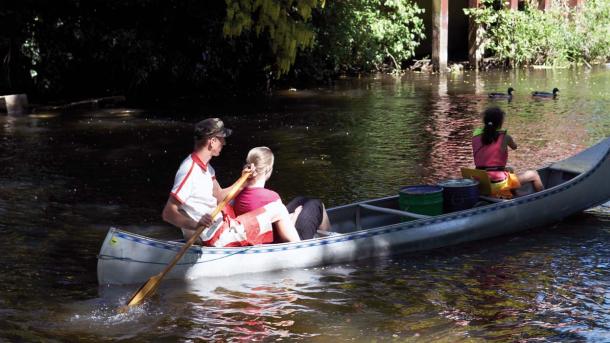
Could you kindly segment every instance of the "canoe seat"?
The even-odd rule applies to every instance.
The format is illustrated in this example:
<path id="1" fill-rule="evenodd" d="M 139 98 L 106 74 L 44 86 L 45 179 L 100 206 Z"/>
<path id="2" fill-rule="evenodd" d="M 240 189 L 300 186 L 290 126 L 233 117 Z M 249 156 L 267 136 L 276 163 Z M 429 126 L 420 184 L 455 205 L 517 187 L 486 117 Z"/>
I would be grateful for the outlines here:
<path id="1" fill-rule="evenodd" d="M 586 172 L 590 167 L 590 166 L 578 164 L 576 163 L 569 163 L 564 161 L 552 164 L 548 167 L 551 171 L 555 171 L 569 173 L 576 175 Z"/>
<path id="2" fill-rule="evenodd" d="M 338 234 L 337 232 L 322 230 L 317 230 L 317 233 L 318 237 L 325 237 L 332 236 Z"/>
<path id="3" fill-rule="evenodd" d="M 461 168 L 461 173 L 463 177 L 476 180 L 479 182 L 479 191 L 480 195 L 487 196 L 491 195 L 491 181 L 486 171 L 478 169 L 465 168 Z"/>
<path id="4" fill-rule="evenodd" d="M 489 202 L 495 203 L 507 201 L 510 199 L 496 198 L 496 197 L 480 195 L 479 198 L 480 199 Z"/>

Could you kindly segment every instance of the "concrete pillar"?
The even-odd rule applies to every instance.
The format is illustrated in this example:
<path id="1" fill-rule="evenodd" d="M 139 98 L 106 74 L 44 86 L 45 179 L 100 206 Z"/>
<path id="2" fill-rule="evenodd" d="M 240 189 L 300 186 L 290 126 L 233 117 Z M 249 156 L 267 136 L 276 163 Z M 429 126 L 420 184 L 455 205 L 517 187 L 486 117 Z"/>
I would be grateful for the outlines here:
<path id="1" fill-rule="evenodd" d="M 448 0 L 433 0 L 432 29 L 433 33 L 432 38 L 432 61 L 434 70 L 443 73 L 447 71 L 447 54 L 448 32 Z"/>
<path id="2" fill-rule="evenodd" d="M 479 66 L 482 61 L 483 55 L 483 49 L 478 33 L 482 30 L 476 22 L 469 16 L 469 23 L 468 42 L 469 46 L 468 49 L 470 69 L 471 68 L 478 70 Z M 480 0 L 469 0 L 469 8 L 477 8 L 480 4 Z"/>
<path id="3" fill-rule="evenodd" d="M 538 0 L 539 2 L 539 9 L 543 11 L 550 9 L 551 4 L 551 0 Z"/>
<path id="4" fill-rule="evenodd" d="M 0 96 L 0 112 L 4 112 L 10 115 L 19 115 L 27 113 L 28 102 L 26 94 L 13 94 L 11 95 Z"/>
<path id="5" fill-rule="evenodd" d="M 481 94 L 485 92 L 485 80 L 481 75 L 481 74 L 477 69 L 474 73 L 474 80 L 475 94 Z M 481 112 L 478 109 L 477 112 Z"/>

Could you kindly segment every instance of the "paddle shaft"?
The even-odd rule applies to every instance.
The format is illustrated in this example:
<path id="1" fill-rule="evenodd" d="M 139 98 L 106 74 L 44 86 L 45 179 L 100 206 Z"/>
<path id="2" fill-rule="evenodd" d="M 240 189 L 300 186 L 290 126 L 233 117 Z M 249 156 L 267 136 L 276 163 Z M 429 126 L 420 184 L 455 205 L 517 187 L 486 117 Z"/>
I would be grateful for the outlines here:
<path id="1" fill-rule="evenodd" d="M 197 228 L 195 232 L 189 239 L 178 253 L 163 271 L 159 274 L 158 274 L 161 279 L 173 268 L 186 252 L 194 243 L 200 236 L 201 234 L 208 226 L 202 225 Z M 231 201 L 237 194 L 240 190 L 241 186 L 247 179 L 250 175 L 250 173 L 246 173 L 240 177 L 236 183 L 232 188 L 229 193 L 222 201 L 214 210 L 211 214 L 212 220 L 223 210 L 227 203 Z"/>
<path id="2" fill-rule="evenodd" d="M 207 225 L 200 225 L 195 231 L 195 232 L 171 261 L 160 273 L 153 276 L 141 287 L 135 292 L 126 305 L 126 307 L 136 305 L 140 303 L 148 296 L 152 295 L 163 277 L 172 269 L 199 237 L 203 231 L 207 228 Z M 231 201 L 237 194 L 240 190 L 242 186 L 251 174 L 250 172 L 246 172 L 235 183 L 230 191 L 221 202 L 214 210 L 211 214 L 212 220 L 223 210 L 227 203 Z"/>

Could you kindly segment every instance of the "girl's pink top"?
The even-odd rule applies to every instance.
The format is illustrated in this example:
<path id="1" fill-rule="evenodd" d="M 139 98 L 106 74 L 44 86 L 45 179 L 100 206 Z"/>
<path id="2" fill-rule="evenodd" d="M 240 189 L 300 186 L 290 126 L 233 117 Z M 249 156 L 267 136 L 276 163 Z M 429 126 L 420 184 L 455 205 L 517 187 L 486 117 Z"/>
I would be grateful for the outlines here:
<path id="1" fill-rule="evenodd" d="M 504 145 L 504 141 L 507 133 L 503 131 L 498 131 L 498 136 L 496 140 L 490 144 L 484 146 L 482 139 L 482 134 L 476 135 L 472 138 L 472 147 L 474 160 L 476 168 L 505 167 L 508 159 L 508 150 Z M 491 181 L 502 181 L 507 177 L 507 173 L 504 171 L 486 171 L 490 177 Z"/>
<path id="2" fill-rule="evenodd" d="M 233 207 L 236 215 L 238 216 L 242 214 L 259 208 L 267 204 L 280 199 L 279 194 L 271 190 L 261 187 L 249 187 L 242 190 L 237 196 L 234 200 Z"/>

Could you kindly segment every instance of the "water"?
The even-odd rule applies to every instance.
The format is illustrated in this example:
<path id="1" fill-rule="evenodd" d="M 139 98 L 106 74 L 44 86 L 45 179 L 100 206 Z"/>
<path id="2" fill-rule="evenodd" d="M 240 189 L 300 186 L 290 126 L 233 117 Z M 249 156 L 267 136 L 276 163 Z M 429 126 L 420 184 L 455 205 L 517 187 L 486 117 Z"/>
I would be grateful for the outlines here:
<path id="1" fill-rule="evenodd" d="M 96 255 L 110 225 L 145 235 L 163 238 L 178 238 L 178 231 L 163 223 L 160 216 L 179 163 L 192 150 L 192 124 L 202 118 L 218 114 L 234 132 L 220 157 L 211 161 L 223 186 L 235 180 L 250 147 L 268 145 L 276 154 L 276 166 L 269 185 L 287 201 L 298 194 L 320 196 L 329 207 L 364 199 L 394 194 L 403 186 L 435 182 L 459 175 L 459 167 L 472 165 L 469 141 L 472 129 L 480 124 L 479 114 L 487 105 L 500 105 L 508 114 L 505 125 L 520 147 L 510 153 L 509 162 L 519 170 L 541 167 L 572 154 L 610 134 L 610 69 L 596 68 L 592 70 L 545 70 L 437 75 L 411 74 L 402 78 L 382 77 L 338 81 L 332 88 L 278 93 L 266 108 L 241 108 L 228 105 L 221 110 L 182 110 L 175 113 L 143 109 L 100 110 L 77 114 L 40 113 L 18 118 L 0 117 L 0 244 L 0 341 L 199 341 L 203 340 L 408 341 L 610 341 L 609 266 L 610 221 L 603 215 L 581 214 L 556 225 L 461 246 L 380 260 L 306 270 L 296 270 L 187 283 L 164 281 L 156 297 L 142 308 L 120 315 L 114 310 L 135 291 L 135 287 L 98 287 L 96 279 Z M 554 87 L 561 89 L 559 99 L 533 100 L 528 94 L 533 90 L 550 90 Z M 486 92 L 505 91 L 510 85 L 516 89 L 513 101 L 487 99 Z"/>

